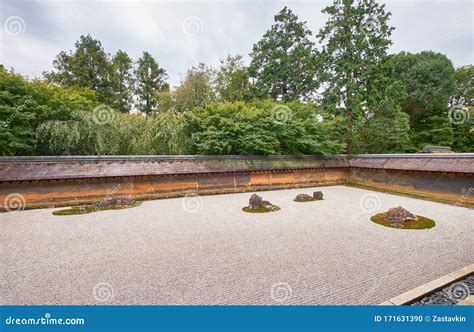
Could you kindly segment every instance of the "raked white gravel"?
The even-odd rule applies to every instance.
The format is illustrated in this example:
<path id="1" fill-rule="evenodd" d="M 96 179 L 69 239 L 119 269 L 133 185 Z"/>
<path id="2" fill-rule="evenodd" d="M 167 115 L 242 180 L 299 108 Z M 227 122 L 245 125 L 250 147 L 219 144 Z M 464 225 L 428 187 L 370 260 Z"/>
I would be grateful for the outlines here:
<path id="1" fill-rule="evenodd" d="M 251 193 L 190 197 L 149 201 L 135 208 L 72 216 L 53 216 L 52 209 L 30 210 L 0 214 L 0 304 L 311 304 L 377 304 L 410 289 L 474 262 L 474 213 L 470 209 L 410 198 L 341 186 L 258 192 L 262 197 L 281 207 L 281 211 L 265 214 L 250 214 L 240 211 L 247 203 Z M 369 216 L 400 204 L 414 213 L 436 220 L 436 227 L 428 230 L 400 230 L 387 228 L 370 222 Z M 299 193 L 311 193 L 316 190 L 323 190 L 324 201 L 297 203 L 292 200 Z"/>

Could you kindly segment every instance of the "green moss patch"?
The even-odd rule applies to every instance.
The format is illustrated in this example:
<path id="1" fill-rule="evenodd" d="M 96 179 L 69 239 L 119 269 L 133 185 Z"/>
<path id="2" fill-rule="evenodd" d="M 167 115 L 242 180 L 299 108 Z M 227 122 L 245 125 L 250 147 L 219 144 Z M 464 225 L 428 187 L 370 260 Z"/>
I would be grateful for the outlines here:
<path id="1" fill-rule="evenodd" d="M 417 215 L 418 220 L 414 221 L 406 221 L 400 224 L 396 224 L 385 220 L 386 213 L 381 213 L 371 217 L 371 221 L 377 224 L 388 227 L 392 228 L 401 229 L 429 229 L 435 227 L 435 222 L 431 219 L 421 216 Z"/>
<path id="2" fill-rule="evenodd" d="M 101 208 L 96 207 L 92 206 L 85 206 L 85 211 L 81 212 L 80 211 L 80 207 L 76 206 L 66 209 L 55 211 L 51 214 L 59 216 L 78 215 L 86 214 L 96 212 L 108 210 L 118 210 L 136 207 L 140 205 L 142 203 L 140 202 L 135 202 L 135 204 L 131 205 L 114 206 Z"/>
<path id="3" fill-rule="evenodd" d="M 263 207 L 263 206 L 257 209 L 251 209 L 250 207 L 246 207 L 242 208 L 242 211 L 249 213 L 263 213 L 272 212 L 280 210 L 280 208 L 279 207 L 274 205 L 274 210 Z"/>

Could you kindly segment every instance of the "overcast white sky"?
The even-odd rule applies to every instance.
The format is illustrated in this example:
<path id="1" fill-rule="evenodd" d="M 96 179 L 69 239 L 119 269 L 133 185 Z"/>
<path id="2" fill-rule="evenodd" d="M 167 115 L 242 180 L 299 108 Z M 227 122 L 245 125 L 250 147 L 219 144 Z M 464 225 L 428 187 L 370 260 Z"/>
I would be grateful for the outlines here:
<path id="1" fill-rule="evenodd" d="M 52 69 L 52 60 L 62 50 L 70 50 L 81 34 L 90 34 L 101 41 L 107 52 L 114 53 L 119 49 L 124 50 L 136 61 L 144 50 L 149 51 L 167 71 L 171 85 L 175 85 L 181 80 L 186 69 L 201 62 L 217 67 L 220 59 L 230 54 L 243 54 L 247 62 L 253 45 L 272 24 L 274 15 L 286 5 L 305 21 L 314 34 L 322 27 L 326 19 L 320 10 L 332 2 L 319 0 L 287 1 L 216 0 L 174 1 L 103 1 L 35 0 L 31 1 L 13 0 L 0 0 L 0 16 L 2 28 L 0 55 L 0 63 L 24 75 L 40 76 L 43 71 Z M 456 66 L 473 64 L 473 2 L 469 0 L 440 1 L 436 0 L 385 0 L 386 7 L 392 14 L 390 24 L 396 28 L 392 36 L 393 44 L 390 52 L 431 50 L 446 54 Z"/>

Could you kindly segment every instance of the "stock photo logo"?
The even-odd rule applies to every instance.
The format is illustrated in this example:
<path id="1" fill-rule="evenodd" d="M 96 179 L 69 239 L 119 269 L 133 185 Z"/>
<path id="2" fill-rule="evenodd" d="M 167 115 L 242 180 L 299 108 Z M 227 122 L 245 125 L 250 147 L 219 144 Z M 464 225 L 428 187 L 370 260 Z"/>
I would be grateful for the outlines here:
<path id="1" fill-rule="evenodd" d="M 189 36 L 194 36 L 200 34 L 203 30 L 204 25 L 202 20 L 199 17 L 195 16 L 188 16 L 183 20 L 182 25 L 182 29 L 185 34 Z"/>
<path id="2" fill-rule="evenodd" d="M 293 114 L 291 109 L 288 106 L 284 105 L 277 105 L 272 109 L 271 114 L 271 118 L 275 123 L 282 124 L 286 124 L 291 122 Z"/>
<path id="3" fill-rule="evenodd" d="M 99 125 L 104 125 L 110 123 L 114 120 L 115 116 L 116 115 L 114 110 L 109 106 L 105 104 L 102 104 L 94 108 L 92 118 L 95 123 Z"/>
<path id="4" fill-rule="evenodd" d="M 26 28 L 26 24 L 23 18 L 19 16 L 9 16 L 4 22 L 3 28 L 5 33 L 11 36 L 16 36 L 21 34 L 25 32 Z"/>
<path id="5" fill-rule="evenodd" d="M 182 201 L 182 206 L 183 210 L 190 214 L 195 213 L 196 213 L 202 210 L 204 203 L 202 197 L 195 193 L 189 193 L 184 196 L 184 197 Z"/>
<path id="6" fill-rule="evenodd" d="M 291 287 L 288 283 L 282 282 L 278 282 L 274 284 L 273 284 L 270 290 L 270 295 L 273 301 L 277 302 L 278 303 L 283 303 L 287 301 L 291 298 L 293 292 Z"/>
<path id="7" fill-rule="evenodd" d="M 470 121 L 470 112 L 468 108 L 467 107 L 458 105 L 458 106 L 451 107 L 448 112 L 448 116 L 450 123 L 454 124 L 455 125 L 459 125 L 468 124 Z"/>
<path id="8" fill-rule="evenodd" d="M 450 286 L 447 291 L 448 296 L 452 301 L 456 303 L 465 299 L 470 295 L 470 291 L 468 286 L 467 283 L 463 282 L 456 282 Z"/>
<path id="9" fill-rule="evenodd" d="M 102 282 L 98 283 L 94 286 L 92 291 L 93 297 L 96 301 L 101 302 L 105 302 L 109 301 L 113 299 L 115 294 L 113 286 L 109 283 L 105 282 Z"/>
<path id="10" fill-rule="evenodd" d="M 22 194 L 17 193 L 13 193 L 8 195 L 4 198 L 4 200 L 3 205 L 5 210 L 8 212 L 17 211 L 21 211 L 25 209 L 26 207 L 26 201 Z"/>
<path id="11" fill-rule="evenodd" d="M 359 206 L 362 211 L 366 213 L 374 213 L 380 210 L 381 206 L 381 201 L 379 195 L 378 195 L 374 193 L 367 193 L 362 196 L 359 201 Z"/>

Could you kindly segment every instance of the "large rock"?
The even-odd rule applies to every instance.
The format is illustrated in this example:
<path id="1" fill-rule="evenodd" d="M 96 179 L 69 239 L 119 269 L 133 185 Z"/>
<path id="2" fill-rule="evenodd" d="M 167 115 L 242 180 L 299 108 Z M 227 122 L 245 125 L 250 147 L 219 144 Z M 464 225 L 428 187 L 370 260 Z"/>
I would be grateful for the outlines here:
<path id="1" fill-rule="evenodd" d="M 400 206 L 397 207 L 389 209 L 384 219 L 391 222 L 396 223 L 401 223 L 407 221 L 414 220 L 418 220 L 418 217 L 407 210 Z"/>
<path id="2" fill-rule="evenodd" d="M 313 198 L 316 199 L 323 199 L 323 195 L 322 191 L 315 191 L 313 194 Z"/>
<path id="3" fill-rule="evenodd" d="M 295 197 L 294 201 L 298 202 L 302 202 L 311 201 L 313 200 L 313 197 L 307 194 L 299 194 Z"/>
<path id="4" fill-rule="evenodd" d="M 249 200 L 249 207 L 252 209 L 256 209 L 261 208 L 263 203 L 262 201 L 262 197 L 261 197 L 256 194 L 252 194 Z"/>

